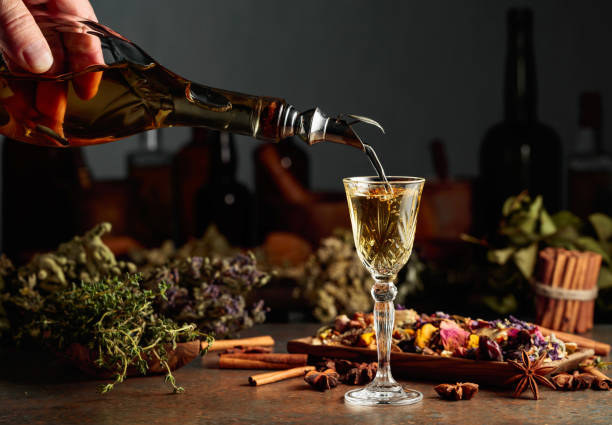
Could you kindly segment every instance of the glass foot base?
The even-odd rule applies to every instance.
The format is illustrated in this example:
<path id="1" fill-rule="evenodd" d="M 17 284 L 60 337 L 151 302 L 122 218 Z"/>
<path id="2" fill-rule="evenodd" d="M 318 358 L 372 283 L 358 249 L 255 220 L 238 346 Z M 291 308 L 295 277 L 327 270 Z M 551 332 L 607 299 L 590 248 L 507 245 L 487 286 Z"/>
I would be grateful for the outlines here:
<path id="1" fill-rule="evenodd" d="M 370 386 L 364 388 L 352 390 L 347 392 L 344 397 L 346 403 L 352 405 L 366 406 L 387 405 L 408 405 L 419 402 L 423 399 L 423 395 L 419 392 L 414 390 L 405 390 L 398 384 L 391 386 L 387 386 L 384 388 L 370 388 Z"/>

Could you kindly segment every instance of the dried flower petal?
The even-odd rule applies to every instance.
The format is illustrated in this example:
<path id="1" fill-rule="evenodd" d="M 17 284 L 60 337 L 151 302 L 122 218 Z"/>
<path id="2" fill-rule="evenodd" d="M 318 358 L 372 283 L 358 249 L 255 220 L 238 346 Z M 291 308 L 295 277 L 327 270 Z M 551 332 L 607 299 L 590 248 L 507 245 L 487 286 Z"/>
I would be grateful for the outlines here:
<path id="1" fill-rule="evenodd" d="M 459 347 L 462 347 L 466 345 L 466 342 L 469 336 L 469 332 L 462 329 L 456 322 L 449 320 L 443 320 L 440 324 L 440 335 L 442 343 L 444 349 L 452 352 Z"/>

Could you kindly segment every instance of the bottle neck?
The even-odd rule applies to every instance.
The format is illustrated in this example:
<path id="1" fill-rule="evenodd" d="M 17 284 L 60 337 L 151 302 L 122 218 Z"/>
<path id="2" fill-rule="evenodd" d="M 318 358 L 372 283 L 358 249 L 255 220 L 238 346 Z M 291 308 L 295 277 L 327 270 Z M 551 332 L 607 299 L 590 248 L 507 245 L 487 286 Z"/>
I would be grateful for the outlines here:
<path id="1" fill-rule="evenodd" d="M 505 105 L 505 119 L 510 122 L 527 123 L 537 121 L 536 107 L 537 103 L 537 94 L 535 64 L 532 37 L 532 23 L 531 12 L 526 9 L 512 9 L 508 15 L 508 39 L 505 78 L 505 91 L 504 95 Z"/>
<path id="2" fill-rule="evenodd" d="M 143 133 L 141 140 L 141 147 L 143 151 L 150 152 L 157 152 L 161 150 L 161 144 L 159 136 L 159 128 L 154 130 L 150 130 Z"/>
<path id="3" fill-rule="evenodd" d="M 586 92 L 581 94 L 579 102 L 579 118 L 578 122 L 579 126 L 575 149 L 576 153 L 581 154 L 587 153 L 592 154 L 599 153 L 603 151 L 601 135 L 602 119 L 602 106 L 601 95 L 596 92 Z"/>
<path id="4" fill-rule="evenodd" d="M 215 139 L 215 143 L 213 147 L 214 159 L 211 169 L 213 180 L 224 183 L 234 182 L 237 165 L 237 160 L 235 144 L 231 135 L 226 132 L 220 132 Z"/>

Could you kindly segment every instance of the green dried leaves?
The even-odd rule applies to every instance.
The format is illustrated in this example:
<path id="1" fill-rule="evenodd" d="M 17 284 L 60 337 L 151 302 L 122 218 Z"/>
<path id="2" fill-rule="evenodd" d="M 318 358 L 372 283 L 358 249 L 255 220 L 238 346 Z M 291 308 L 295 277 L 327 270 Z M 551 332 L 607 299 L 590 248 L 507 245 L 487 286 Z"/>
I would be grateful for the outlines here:
<path id="1" fill-rule="evenodd" d="M 333 236 L 323 239 L 318 249 L 314 252 L 300 271 L 300 278 L 294 295 L 305 299 L 313 308 L 313 316 L 322 322 L 327 322 L 344 313 L 348 314 L 359 311 L 371 310 L 372 302 L 370 291 L 374 282 L 369 273 L 360 260 L 356 251 L 351 230 L 337 230 Z M 417 255 L 413 253 L 398 284 L 399 293 L 396 302 L 401 304 L 408 292 L 414 292 L 422 288 L 421 273 L 424 267 Z"/>
<path id="2" fill-rule="evenodd" d="M 195 324 L 180 325 L 156 311 L 155 306 L 164 300 L 169 286 L 162 282 L 146 289 L 142 286 L 140 276 L 129 274 L 135 272 L 135 265 L 117 260 L 101 238 L 112 227 L 107 223 L 102 223 L 85 234 L 60 245 L 56 251 L 37 255 L 25 266 L 15 269 L 5 257 L 0 257 L 1 301 L 0 316 L 5 308 L 10 327 L 4 318 L 0 317 L 0 331 L 10 332 L 17 341 L 32 343 L 49 348 L 53 352 L 66 356 L 82 369 L 93 375 L 113 376 L 113 381 L 100 389 L 106 393 L 132 373 L 145 374 L 151 370 L 166 372 L 166 382 L 177 392 L 183 391 L 175 382 L 168 360 L 177 343 L 205 339 L 212 341 L 211 337 L 198 331 Z"/>
<path id="3" fill-rule="evenodd" d="M 95 353 L 95 366 L 114 374 L 114 380 L 100 388 L 103 393 L 111 390 L 113 386 L 124 381 L 130 368 L 136 368 L 140 374 L 146 374 L 155 362 L 167 371 L 166 381 L 172 388 L 174 392 L 181 392 L 182 388 L 177 386 L 168 364 L 168 351 L 176 348 L 177 343 L 210 337 L 197 331 L 194 323 L 180 326 L 171 320 L 154 313 L 153 303 L 165 294 L 167 286 L 162 284 L 155 290 L 143 290 L 140 286 L 139 277 L 131 275 L 123 279 L 115 277 L 92 283 L 86 282 L 75 284 L 64 290 L 54 292 L 45 298 L 40 310 L 34 315 L 31 321 L 24 323 L 18 338 L 27 336 L 40 339 L 40 343 L 59 353 L 75 350 L 74 343 Z"/>
<path id="4" fill-rule="evenodd" d="M 542 197 L 538 196 L 533 200 L 524 192 L 516 196 L 507 199 L 503 206 L 502 212 L 503 216 L 499 229 L 499 236 L 496 240 L 488 242 L 465 236 L 464 240 L 488 247 L 487 258 L 489 262 L 502 266 L 508 276 L 512 269 L 520 271 L 522 285 L 532 277 L 537 259 L 538 251 L 546 246 L 561 247 L 572 250 L 591 251 L 601 255 L 604 263 L 600 272 L 598 284 L 601 291 L 597 304 L 602 308 L 612 310 L 612 304 L 603 290 L 612 289 L 612 272 L 609 268 L 612 264 L 612 218 L 600 213 L 589 215 L 588 223 L 584 223 L 569 211 L 562 211 L 550 216 L 544 207 Z M 487 298 L 486 303 L 499 313 L 507 312 L 516 302 L 513 293 L 505 292 Z M 490 278 L 489 282 L 491 287 L 496 285 Z"/>
<path id="5" fill-rule="evenodd" d="M 54 291 L 58 289 L 67 287 L 70 283 L 78 281 L 94 281 L 110 276 L 119 276 L 124 272 L 135 273 L 136 269 L 133 264 L 116 260 L 114 254 L 104 243 L 101 238 L 106 233 L 110 232 L 112 226 L 108 223 L 101 223 L 82 236 L 75 236 L 71 241 L 60 244 L 54 252 L 35 255 L 28 264 L 18 269 L 16 278 L 13 283 L 22 288 L 27 288 L 45 293 Z"/>

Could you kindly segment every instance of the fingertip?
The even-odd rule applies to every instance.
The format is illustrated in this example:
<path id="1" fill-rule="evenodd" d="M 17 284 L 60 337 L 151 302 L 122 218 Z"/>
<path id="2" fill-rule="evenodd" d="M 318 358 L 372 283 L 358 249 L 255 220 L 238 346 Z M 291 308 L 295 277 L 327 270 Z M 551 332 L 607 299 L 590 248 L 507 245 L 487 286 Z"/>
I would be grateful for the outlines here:
<path id="1" fill-rule="evenodd" d="M 23 58 L 31 72 L 38 73 L 43 73 L 49 70 L 53 63 L 53 57 L 46 40 L 42 39 L 31 43 L 22 50 Z"/>

